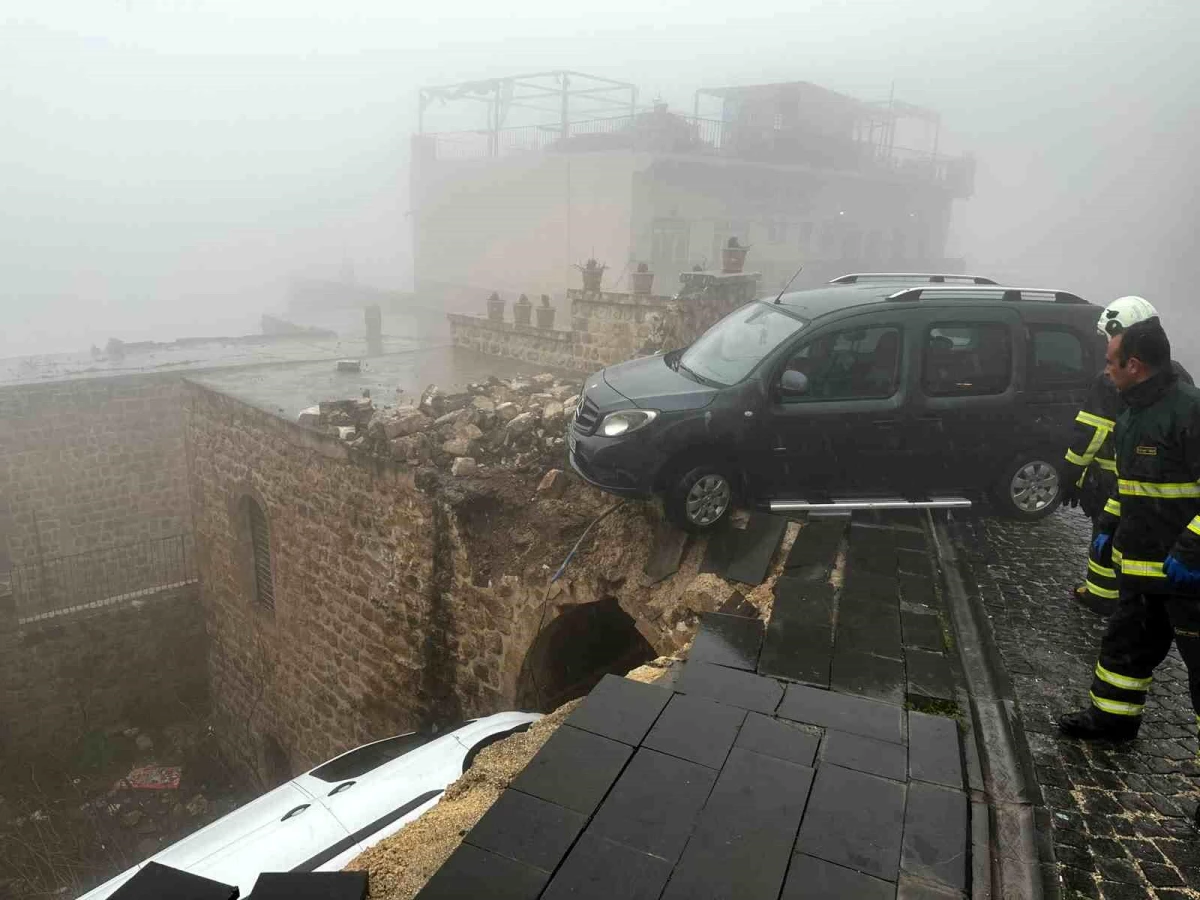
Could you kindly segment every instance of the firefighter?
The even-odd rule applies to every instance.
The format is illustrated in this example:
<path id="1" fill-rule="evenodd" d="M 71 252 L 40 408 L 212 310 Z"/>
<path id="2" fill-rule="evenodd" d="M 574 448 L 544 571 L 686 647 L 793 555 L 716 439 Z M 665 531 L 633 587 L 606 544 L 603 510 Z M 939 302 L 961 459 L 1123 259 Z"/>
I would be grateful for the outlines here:
<path id="1" fill-rule="evenodd" d="M 1166 656 L 1174 640 L 1188 668 L 1192 705 L 1200 717 L 1200 391 L 1180 381 L 1171 366 L 1169 342 L 1156 317 L 1127 327 L 1109 341 L 1105 368 L 1126 407 L 1117 420 L 1113 438 L 1117 472 L 1114 491 L 1103 507 L 1092 548 L 1095 559 L 1118 570 L 1119 601 L 1103 637 L 1090 693 L 1090 707 L 1061 716 L 1058 727 L 1069 736 L 1091 739 L 1129 740 L 1137 735 L 1154 669 Z"/>
<path id="2" fill-rule="evenodd" d="M 1124 406 L 1119 393 L 1105 372 L 1095 378 L 1084 406 L 1077 415 L 1074 435 L 1065 455 L 1063 505 L 1081 508 L 1093 523 L 1092 542 L 1098 536 L 1097 526 L 1105 501 L 1111 494 L 1116 480 L 1111 435 L 1115 421 Z M 1116 572 L 1089 553 L 1085 580 L 1074 588 L 1074 598 L 1094 612 L 1106 616 L 1115 608 L 1118 595 Z M 1114 301 L 1105 308 L 1097 323 L 1097 331 L 1107 340 L 1133 324 L 1157 316 L 1157 310 L 1146 299 L 1136 296 L 1125 296 Z M 1191 385 L 1192 380 L 1184 368 L 1173 361 L 1171 365 L 1179 377 Z"/>

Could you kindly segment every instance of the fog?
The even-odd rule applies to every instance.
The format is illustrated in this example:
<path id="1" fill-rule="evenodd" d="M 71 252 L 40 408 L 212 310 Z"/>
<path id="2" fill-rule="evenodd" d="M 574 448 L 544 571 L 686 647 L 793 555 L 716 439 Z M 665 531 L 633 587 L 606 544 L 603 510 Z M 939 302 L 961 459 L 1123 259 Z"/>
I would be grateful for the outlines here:
<path id="1" fill-rule="evenodd" d="M 658 96 L 686 112 L 696 87 L 804 79 L 867 99 L 886 99 L 889 92 L 943 113 L 943 149 L 975 152 L 979 161 L 975 198 L 956 203 L 949 255 L 966 255 L 971 269 L 1078 291 L 1100 304 L 1123 293 L 1142 293 L 1161 307 L 1184 362 L 1200 370 L 1200 357 L 1182 336 L 1198 324 L 1193 296 L 1200 269 L 1194 244 L 1200 188 L 1200 64 L 1195 60 L 1200 4 L 1187 0 L 1130 4 L 1109 0 L 913 0 L 909 2 L 611 2 L 598 7 L 548 2 L 401 4 L 363 0 L 341 4 L 303 0 L 5 0 L 0 19 L 0 356 L 81 349 L 107 340 L 255 330 L 260 311 L 281 308 L 289 278 L 335 275 L 349 262 L 360 281 L 405 289 L 411 278 L 407 160 L 418 86 L 568 67 L 638 84 L 642 103 Z"/>

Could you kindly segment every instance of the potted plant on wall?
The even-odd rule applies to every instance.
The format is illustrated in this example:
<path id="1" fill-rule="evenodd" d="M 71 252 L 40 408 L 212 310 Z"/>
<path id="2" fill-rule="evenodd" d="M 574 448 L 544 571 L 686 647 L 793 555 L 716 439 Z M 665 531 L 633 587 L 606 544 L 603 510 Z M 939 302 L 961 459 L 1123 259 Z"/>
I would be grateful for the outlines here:
<path id="1" fill-rule="evenodd" d="M 749 248 L 740 244 L 737 237 L 729 237 L 727 244 L 722 250 L 722 273 L 739 273 L 743 271 L 746 255 Z"/>
<path id="2" fill-rule="evenodd" d="M 545 329 L 553 329 L 556 310 L 551 304 L 550 296 L 547 294 L 541 294 L 541 304 L 537 309 L 537 327 Z"/>
<path id="3" fill-rule="evenodd" d="M 584 265 L 575 264 L 575 267 L 581 271 L 583 282 L 583 290 L 590 292 L 599 292 L 601 288 L 601 281 L 603 274 L 607 266 L 598 262 L 595 258 L 589 258 Z"/>
<path id="4" fill-rule="evenodd" d="M 504 302 L 500 297 L 498 292 L 493 291 L 487 300 L 487 308 L 489 320 L 496 321 L 503 321 L 504 317 Z"/>
<path id="5" fill-rule="evenodd" d="M 532 304 L 527 295 L 522 293 L 519 297 L 518 301 L 514 304 L 514 321 L 516 325 L 522 325 L 527 326 L 531 324 L 532 312 Z"/>
<path id="6" fill-rule="evenodd" d="M 649 270 L 647 263 L 643 262 L 639 262 L 636 267 L 636 271 L 630 274 L 632 293 L 639 295 L 650 295 L 654 277 L 654 273 Z"/>

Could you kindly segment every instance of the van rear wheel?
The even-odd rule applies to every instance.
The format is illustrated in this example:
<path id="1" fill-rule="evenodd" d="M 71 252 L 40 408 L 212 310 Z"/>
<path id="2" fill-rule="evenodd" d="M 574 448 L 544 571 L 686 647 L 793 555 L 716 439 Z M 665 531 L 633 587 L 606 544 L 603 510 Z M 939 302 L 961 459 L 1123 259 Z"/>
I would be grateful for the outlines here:
<path id="1" fill-rule="evenodd" d="M 733 490 L 730 478 L 720 466 L 707 464 L 693 467 L 675 480 L 667 492 L 664 505 L 667 518 L 679 527 L 691 532 L 701 532 L 713 529 L 729 515 L 733 500 Z"/>
<path id="2" fill-rule="evenodd" d="M 1023 454 L 1016 458 L 1008 465 L 996 484 L 994 494 L 1001 513 L 1007 517 L 1025 521 L 1037 521 L 1053 513 L 1061 503 L 1061 474 L 1052 454 L 1035 451 Z"/>

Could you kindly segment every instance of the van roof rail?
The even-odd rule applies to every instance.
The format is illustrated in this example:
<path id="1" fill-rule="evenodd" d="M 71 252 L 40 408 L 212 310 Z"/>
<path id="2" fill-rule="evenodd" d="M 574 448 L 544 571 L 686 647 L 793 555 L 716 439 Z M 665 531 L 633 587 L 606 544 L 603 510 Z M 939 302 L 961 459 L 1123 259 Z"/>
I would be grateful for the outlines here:
<path id="1" fill-rule="evenodd" d="M 828 284 L 852 284 L 867 281 L 923 280 L 933 283 L 945 283 L 949 281 L 960 281 L 980 285 L 993 285 L 998 284 L 994 280 L 983 276 L 948 273 L 873 273 L 851 273 L 840 276 L 831 280 Z"/>
<path id="2" fill-rule="evenodd" d="M 1086 300 L 1076 294 L 1056 289 L 1040 288 L 1016 288 L 981 285 L 941 285 L 933 286 L 906 288 L 887 296 L 887 301 L 916 301 L 921 299 L 923 295 L 968 295 L 972 299 L 993 296 L 999 292 L 1001 300 L 1011 302 L 1028 301 L 1052 301 L 1057 303 L 1086 304 Z"/>

